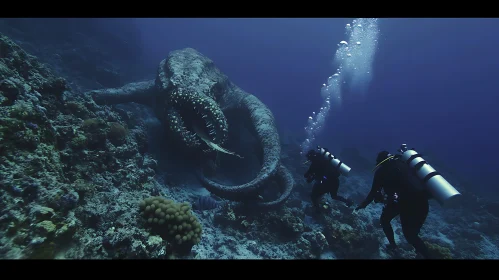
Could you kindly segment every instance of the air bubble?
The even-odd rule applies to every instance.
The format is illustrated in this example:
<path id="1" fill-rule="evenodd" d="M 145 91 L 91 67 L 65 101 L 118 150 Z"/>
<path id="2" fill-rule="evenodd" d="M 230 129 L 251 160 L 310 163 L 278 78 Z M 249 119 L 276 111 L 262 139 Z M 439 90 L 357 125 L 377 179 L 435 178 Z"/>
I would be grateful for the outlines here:
<path id="1" fill-rule="evenodd" d="M 345 26 L 345 33 L 348 38 L 339 42 L 334 59 L 338 66 L 334 74 L 328 78 L 327 82 L 321 87 L 321 95 L 323 99 L 323 103 L 318 114 L 313 113 L 314 119 L 308 119 L 308 125 L 304 128 L 307 134 L 307 138 L 301 146 L 302 151 L 307 151 L 311 147 L 317 136 L 325 126 L 326 119 L 331 108 L 337 106 L 341 106 L 342 94 L 341 89 L 344 84 L 350 87 L 350 92 L 355 93 L 365 93 L 367 86 L 371 79 L 371 71 L 374 54 L 376 50 L 379 30 L 377 24 L 377 19 L 358 18 Z M 355 47 L 350 47 L 349 43 Z M 333 106 L 331 104 L 333 100 Z"/>

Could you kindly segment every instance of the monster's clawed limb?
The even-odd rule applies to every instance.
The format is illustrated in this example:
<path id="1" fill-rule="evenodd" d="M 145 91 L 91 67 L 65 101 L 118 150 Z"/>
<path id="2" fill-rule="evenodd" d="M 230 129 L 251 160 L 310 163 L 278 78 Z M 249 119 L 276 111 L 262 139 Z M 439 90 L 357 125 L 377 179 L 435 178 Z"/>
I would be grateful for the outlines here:
<path id="1" fill-rule="evenodd" d="M 142 103 L 140 104 L 150 105 L 154 96 L 156 92 L 155 80 L 151 80 L 142 82 L 130 83 L 118 88 L 111 88 L 95 90 L 92 90 L 86 93 L 91 96 L 95 103 L 102 105 L 111 105 L 131 102 Z"/>

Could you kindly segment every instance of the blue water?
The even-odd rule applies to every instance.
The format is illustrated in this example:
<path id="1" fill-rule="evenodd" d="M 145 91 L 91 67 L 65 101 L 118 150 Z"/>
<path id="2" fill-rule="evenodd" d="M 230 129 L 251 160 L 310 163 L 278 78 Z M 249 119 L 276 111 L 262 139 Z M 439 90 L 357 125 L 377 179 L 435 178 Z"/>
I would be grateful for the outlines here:
<path id="1" fill-rule="evenodd" d="M 382 148 L 393 152 L 402 142 L 436 158 L 451 169 L 459 173 L 462 179 L 471 182 L 476 191 L 495 193 L 498 179 L 497 168 L 499 133 L 497 128 L 499 97 L 499 80 L 495 76 L 499 69 L 499 40 L 494 35 L 499 27 L 499 19 L 384 19 L 379 19 L 379 40 L 373 64 L 373 77 L 364 99 L 346 91 L 341 110 L 331 110 L 325 129 L 318 140 L 318 144 L 331 147 L 353 146 L 361 150 L 366 157 L 373 159 Z M 214 60 L 216 64 L 234 82 L 245 90 L 257 96 L 271 108 L 281 129 L 304 134 L 307 118 L 322 105 L 321 86 L 334 71 L 332 60 L 339 42 L 346 39 L 345 26 L 351 19 L 297 19 L 136 19 L 146 51 L 142 60 L 153 68 L 172 50 L 187 47 L 193 47 Z"/>

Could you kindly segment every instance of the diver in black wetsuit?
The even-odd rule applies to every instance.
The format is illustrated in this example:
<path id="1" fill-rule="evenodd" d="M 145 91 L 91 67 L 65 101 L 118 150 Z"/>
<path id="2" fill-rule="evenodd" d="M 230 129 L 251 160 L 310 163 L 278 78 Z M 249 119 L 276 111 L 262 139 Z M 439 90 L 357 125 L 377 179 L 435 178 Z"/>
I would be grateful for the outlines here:
<path id="1" fill-rule="evenodd" d="M 427 246 L 419 237 L 419 233 L 427 217 L 429 210 L 429 203 L 428 201 L 431 197 L 427 190 L 411 187 L 411 181 L 409 180 L 399 164 L 404 163 L 395 156 L 386 151 L 382 151 L 378 155 L 376 160 L 377 168 L 373 181 L 372 188 L 366 199 L 354 210 L 359 210 L 364 208 L 374 200 L 377 203 L 384 203 L 383 211 L 380 218 L 380 222 L 384 232 L 389 242 L 388 248 L 392 249 L 396 248 L 393 229 L 391 225 L 391 220 L 399 214 L 403 233 L 407 241 L 415 248 L 416 252 L 421 254 L 425 258 L 430 258 Z"/>
<path id="2" fill-rule="evenodd" d="M 354 203 L 350 200 L 338 195 L 339 183 L 339 176 L 343 173 L 347 174 L 350 170 L 350 168 L 332 156 L 327 149 L 317 147 L 317 150 L 309 150 L 306 155 L 307 159 L 311 164 L 304 176 L 309 183 L 315 180 L 311 193 L 311 200 L 314 207 L 319 210 L 321 199 L 324 194 L 329 193 L 332 199 L 344 202 L 349 207 Z"/>

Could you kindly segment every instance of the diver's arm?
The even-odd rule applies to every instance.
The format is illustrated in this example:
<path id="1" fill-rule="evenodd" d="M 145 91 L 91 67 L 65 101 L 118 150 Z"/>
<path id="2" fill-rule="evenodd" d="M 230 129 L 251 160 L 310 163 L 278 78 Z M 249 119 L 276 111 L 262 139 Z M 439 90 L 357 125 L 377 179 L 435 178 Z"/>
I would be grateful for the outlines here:
<path id="1" fill-rule="evenodd" d="M 379 172 L 377 172 L 374 177 L 372 186 L 371 190 L 366 198 L 356 209 L 362 209 L 366 207 L 373 201 L 375 196 L 377 192 L 381 190 L 382 186 L 381 181 L 381 176 Z"/>
<path id="2" fill-rule="evenodd" d="M 304 177 L 306 178 L 310 176 L 312 172 L 312 165 L 310 165 L 310 166 L 306 172 L 305 171 Z"/>
<path id="3" fill-rule="evenodd" d="M 316 164 L 312 163 L 307 171 L 304 175 L 304 176 L 306 179 L 308 183 L 312 182 L 314 178 L 314 175 L 315 165 Z"/>

